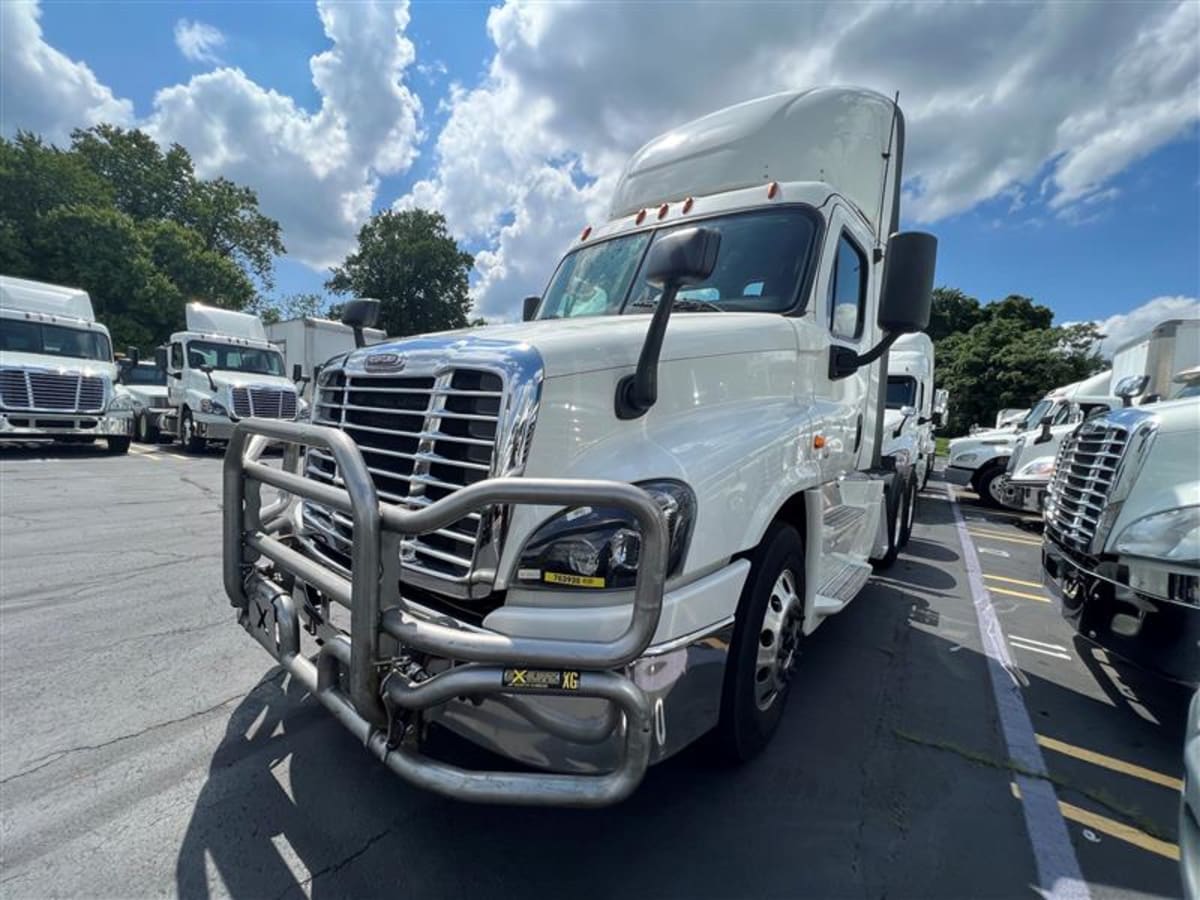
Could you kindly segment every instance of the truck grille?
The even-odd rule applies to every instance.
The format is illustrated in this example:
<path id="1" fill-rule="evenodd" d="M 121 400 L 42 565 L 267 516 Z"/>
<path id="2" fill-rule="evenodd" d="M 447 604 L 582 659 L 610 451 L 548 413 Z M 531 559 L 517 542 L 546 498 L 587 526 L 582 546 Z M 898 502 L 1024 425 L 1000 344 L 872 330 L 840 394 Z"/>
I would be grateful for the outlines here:
<path id="1" fill-rule="evenodd" d="M 232 388 L 233 413 L 239 418 L 252 417 L 282 419 L 294 419 L 296 414 L 297 395 L 291 391 L 264 387 Z"/>
<path id="2" fill-rule="evenodd" d="M 434 377 L 333 373 L 316 394 L 313 422 L 338 427 L 354 439 L 368 467 L 381 500 L 410 508 L 420 508 L 447 496 L 462 487 L 490 477 L 495 452 L 497 425 L 504 395 L 502 378 L 491 372 L 461 368 Z M 470 573 L 484 522 L 479 513 L 473 513 L 442 530 L 402 541 L 401 557 L 404 568 L 445 580 L 465 582 Z M 306 524 L 326 537 L 326 547 L 347 559 L 353 535 L 349 517 L 308 501 L 303 505 Z M 306 476 L 331 484 L 340 484 L 334 459 L 329 453 L 316 448 L 307 451 Z"/>
<path id="3" fill-rule="evenodd" d="M 1127 428 L 1102 419 L 1083 423 L 1063 440 L 1049 485 L 1045 521 L 1047 532 L 1065 547 L 1084 553 L 1089 553 L 1117 471 L 1128 442 Z"/>
<path id="4" fill-rule="evenodd" d="M 79 412 L 99 412 L 104 409 L 105 383 L 102 377 L 11 369 L 0 371 L 0 400 L 6 408 L 18 410 Z"/>

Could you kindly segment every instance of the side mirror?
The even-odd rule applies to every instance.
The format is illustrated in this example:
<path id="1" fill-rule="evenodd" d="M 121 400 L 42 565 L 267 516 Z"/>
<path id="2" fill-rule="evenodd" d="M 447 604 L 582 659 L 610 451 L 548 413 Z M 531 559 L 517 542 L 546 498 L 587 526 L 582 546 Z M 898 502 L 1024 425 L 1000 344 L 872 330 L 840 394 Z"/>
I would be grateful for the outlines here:
<path id="1" fill-rule="evenodd" d="M 889 239 L 877 320 L 879 326 L 886 333 L 906 334 L 922 331 L 929 325 L 938 240 L 932 234 L 914 231 L 894 233 Z"/>
<path id="2" fill-rule="evenodd" d="M 531 321 L 535 318 L 539 306 L 541 302 L 541 296 L 532 295 L 524 298 L 523 303 L 523 316 L 522 320 L 526 322 Z"/>
<path id="3" fill-rule="evenodd" d="M 168 362 L 168 352 L 166 347 L 156 347 L 154 353 L 155 366 L 160 370 L 166 371 Z"/>
<path id="4" fill-rule="evenodd" d="M 894 233 L 889 240 L 876 322 L 884 334 L 881 341 L 861 356 L 850 348 L 836 344 L 830 347 L 828 374 L 831 381 L 847 377 L 863 366 L 871 364 L 881 357 L 901 335 L 923 331 L 928 326 L 931 312 L 933 284 L 936 264 L 937 239 L 932 234 L 914 231 Z"/>
<path id="5" fill-rule="evenodd" d="M 380 301 L 372 298 L 356 298 L 346 303 L 343 307 L 341 319 L 342 323 L 351 327 L 354 331 L 356 347 L 360 348 L 366 345 L 364 329 L 374 327 L 378 321 L 380 310 Z"/>
<path id="6" fill-rule="evenodd" d="M 916 416 L 918 414 L 918 410 L 915 406 L 905 405 L 900 407 L 900 413 L 905 418 Z"/>
<path id="7" fill-rule="evenodd" d="M 930 417 L 932 424 L 936 427 L 942 427 L 944 423 L 944 416 L 943 412 L 939 410 L 935 410 Z"/>
<path id="8" fill-rule="evenodd" d="M 679 289 L 684 286 L 702 283 L 710 277 L 716 265 L 720 246 L 720 233 L 712 229 L 693 227 L 678 230 L 656 240 L 649 249 L 645 264 L 645 277 L 648 283 L 661 288 L 662 292 L 652 316 L 635 372 L 622 378 L 618 383 L 615 395 L 615 412 L 618 418 L 625 420 L 640 417 L 657 402 L 657 368 L 666 327 Z"/>
<path id="9" fill-rule="evenodd" d="M 128 347 L 126 351 L 126 357 L 129 362 L 127 363 L 132 367 L 136 367 L 141 362 L 140 351 L 138 347 Z"/>
<path id="10" fill-rule="evenodd" d="M 1051 428 L 1053 420 L 1051 416 L 1046 416 L 1040 421 L 1041 430 L 1038 436 L 1033 442 L 1035 444 L 1045 443 L 1051 440 Z"/>
<path id="11" fill-rule="evenodd" d="M 1131 406 L 1134 398 L 1143 393 L 1149 384 L 1150 376 L 1146 374 L 1140 375 L 1130 375 L 1123 378 L 1117 383 L 1114 394 L 1122 399 L 1124 408 Z"/>
<path id="12" fill-rule="evenodd" d="M 205 374 L 208 380 L 211 390 L 215 391 L 217 390 L 217 386 L 212 376 L 214 369 L 212 365 L 207 364 L 203 364 L 198 367 L 201 372 Z"/>
<path id="13" fill-rule="evenodd" d="M 304 377 L 302 364 L 298 363 L 294 363 L 292 371 L 292 378 L 293 382 L 300 382 Z"/>

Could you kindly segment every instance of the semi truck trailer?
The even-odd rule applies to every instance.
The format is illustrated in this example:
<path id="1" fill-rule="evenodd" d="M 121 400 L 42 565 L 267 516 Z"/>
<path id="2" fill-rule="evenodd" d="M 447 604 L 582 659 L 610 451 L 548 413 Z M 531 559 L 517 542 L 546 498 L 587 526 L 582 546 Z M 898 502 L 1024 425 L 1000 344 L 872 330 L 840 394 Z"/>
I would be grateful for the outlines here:
<path id="1" fill-rule="evenodd" d="M 892 541 L 909 464 L 884 455 L 888 349 L 903 334 L 921 331 L 928 322 L 937 241 L 930 234 L 898 231 L 905 120 L 893 100 L 866 90 L 836 88 L 777 94 L 714 113 L 653 139 L 631 158 L 616 186 L 608 220 L 581 231 L 539 296 L 525 300 L 522 322 L 415 337 L 357 349 L 322 369 L 307 422 L 249 418 L 233 424 L 224 466 L 224 580 L 240 625 L 391 770 L 421 787 L 474 802 L 598 806 L 628 797 L 653 765 L 707 734 L 722 756 L 746 761 L 763 748 L 780 724 L 798 660 L 822 622 L 851 603 Z M 430 725 L 444 727 L 515 762 L 516 770 L 466 770 L 429 754 L 425 738 Z M 268 441 L 286 445 L 282 469 L 258 460 Z M 351 302 L 343 321 L 367 326 L 369 303 Z M 283 493 L 265 502 L 263 484 Z"/>
<path id="2" fill-rule="evenodd" d="M 89 294 L 81 289 L 0 275 L 0 440 L 52 440 L 78 443 L 104 439 L 110 453 L 125 454 L 131 444 L 133 403 L 114 389 L 117 373 L 109 331 L 96 319 Z"/>
<path id="3" fill-rule="evenodd" d="M 318 371 L 326 362 L 355 348 L 356 342 L 354 330 L 341 322 L 315 317 L 303 317 L 265 324 L 266 338 L 282 352 L 286 371 L 301 390 L 301 396 L 306 400 L 311 400 L 313 382 Z M 364 340 L 371 345 L 385 340 L 386 333 L 378 328 L 364 329 Z"/>

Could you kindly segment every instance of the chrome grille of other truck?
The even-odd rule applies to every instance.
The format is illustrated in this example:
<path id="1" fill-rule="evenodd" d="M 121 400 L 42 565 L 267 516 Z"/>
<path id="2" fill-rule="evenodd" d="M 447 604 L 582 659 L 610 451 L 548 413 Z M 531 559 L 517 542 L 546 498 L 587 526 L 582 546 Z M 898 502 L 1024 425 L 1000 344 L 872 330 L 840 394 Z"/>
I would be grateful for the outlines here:
<path id="1" fill-rule="evenodd" d="M 7 409 L 29 411 L 78 412 L 99 412 L 103 410 L 105 393 L 104 381 L 101 377 L 10 369 L 0 371 L 0 400 Z"/>
<path id="2" fill-rule="evenodd" d="M 262 418 L 287 419 L 294 419 L 296 414 L 296 394 L 291 391 L 265 387 L 232 388 L 233 413 L 240 418 L 253 416 Z"/>
<path id="3" fill-rule="evenodd" d="M 391 375 L 331 373 L 317 391 L 313 422 L 337 426 L 357 442 L 381 500 L 413 509 L 426 506 L 470 484 L 486 479 L 492 471 L 504 388 L 500 375 L 483 370 L 456 368 L 434 375 Z M 485 523 L 480 513 L 473 513 L 434 533 L 404 539 L 400 558 L 405 569 L 444 581 L 468 583 Z M 312 502 L 303 504 L 305 525 L 323 536 L 325 548 L 348 560 L 353 534 L 350 518 Z M 305 469 L 307 476 L 335 485 L 340 484 L 334 459 L 327 451 L 309 449 Z"/>
<path id="4" fill-rule="evenodd" d="M 1128 430 L 1103 418 L 1083 423 L 1063 440 L 1056 462 L 1054 473 L 1049 483 L 1046 511 L 1046 528 L 1065 548 L 1089 553 L 1128 443 Z"/>

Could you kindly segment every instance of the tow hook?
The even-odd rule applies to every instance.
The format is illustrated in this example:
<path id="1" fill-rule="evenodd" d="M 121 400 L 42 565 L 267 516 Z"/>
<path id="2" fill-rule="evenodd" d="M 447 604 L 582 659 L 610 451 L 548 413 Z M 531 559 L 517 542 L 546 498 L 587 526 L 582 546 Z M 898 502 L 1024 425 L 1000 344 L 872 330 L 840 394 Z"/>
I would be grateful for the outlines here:
<path id="1" fill-rule="evenodd" d="M 427 680 L 431 677 L 422 664 L 409 655 L 404 654 L 379 663 L 389 669 L 380 682 L 381 699 L 387 716 L 387 729 L 386 746 L 389 751 L 395 750 L 407 742 L 418 745 L 424 741 L 427 725 L 420 710 L 400 709 L 390 698 L 388 690 L 389 682 L 394 678 L 400 678 L 411 684 L 418 684 Z"/>

